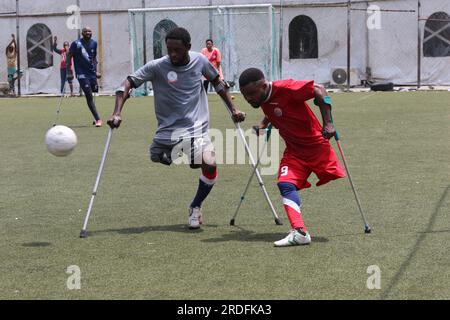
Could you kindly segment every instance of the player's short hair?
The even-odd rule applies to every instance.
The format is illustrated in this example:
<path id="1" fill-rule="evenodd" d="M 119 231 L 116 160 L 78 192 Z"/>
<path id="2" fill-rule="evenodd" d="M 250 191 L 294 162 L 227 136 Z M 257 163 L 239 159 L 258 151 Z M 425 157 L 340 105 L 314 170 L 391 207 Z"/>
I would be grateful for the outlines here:
<path id="1" fill-rule="evenodd" d="M 244 87 L 251 83 L 261 80 L 262 80 L 266 79 L 263 73 L 260 69 L 254 68 L 248 68 L 242 72 L 239 78 L 239 85 L 240 87 Z"/>
<path id="2" fill-rule="evenodd" d="M 181 40 L 185 46 L 189 45 L 191 42 L 191 37 L 189 33 L 186 29 L 181 27 L 179 27 L 172 29 L 166 36 L 165 41 L 167 42 L 168 39 L 179 40 Z"/>
<path id="3" fill-rule="evenodd" d="M 212 39 L 206 39 L 205 43 L 209 42 L 210 41 L 212 43 L 214 43 Z"/>

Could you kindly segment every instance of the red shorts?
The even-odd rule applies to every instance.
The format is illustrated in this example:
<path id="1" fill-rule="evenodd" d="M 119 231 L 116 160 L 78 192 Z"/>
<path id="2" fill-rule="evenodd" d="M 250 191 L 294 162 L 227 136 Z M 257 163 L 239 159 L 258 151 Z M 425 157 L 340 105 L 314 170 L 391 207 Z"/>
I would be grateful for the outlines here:
<path id="1" fill-rule="evenodd" d="M 299 150 L 291 151 L 288 147 L 285 151 L 281 160 L 278 175 L 278 182 L 288 182 L 294 184 L 298 190 L 311 187 L 311 185 L 307 180 L 313 171 L 319 180 L 315 186 L 319 186 L 336 179 L 341 178 L 346 176 L 344 169 L 342 168 L 332 147 L 328 143 L 305 148 L 303 152 Z M 301 155 L 307 154 L 307 157 Z"/>

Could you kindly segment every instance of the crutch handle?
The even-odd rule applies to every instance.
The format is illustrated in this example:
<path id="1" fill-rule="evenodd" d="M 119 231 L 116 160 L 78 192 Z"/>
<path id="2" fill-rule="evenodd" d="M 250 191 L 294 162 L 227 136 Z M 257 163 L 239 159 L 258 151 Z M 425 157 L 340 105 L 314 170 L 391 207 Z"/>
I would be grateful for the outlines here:
<path id="1" fill-rule="evenodd" d="M 260 133 L 260 129 L 261 130 L 259 126 L 257 125 L 256 125 L 252 127 L 253 130 L 258 137 L 259 137 Z"/>
<path id="2" fill-rule="evenodd" d="M 266 136 L 266 140 L 268 143 L 271 134 L 272 128 L 273 127 L 272 123 L 269 123 L 266 129 L 267 134 Z"/>
<path id="3" fill-rule="evenodd" d="M 270 122 L 267 127 L 263 129 L 261 128 L 257 125 L 252 126 L 252 128 L 254 132 L 258 137 L 260 136 L 260 132 L 263 130 L 266 131 L 261 134 L 265 134 L 266 132 L 266 140 L 267 142 L 270 138 L 272 128 L 272 124 Z"/>
<path id="4" fill-rule="evenodd" d="M 335 128 L 335 132 L 334 137 L 336 141 L 339 141 L 340 139 L 340 134 L 336 127 Z"/>
<path id="5" fill-rule="evenodd" d="M 340 139 L 340 134 L 334 122 L 333 117 L 331 112 L 330 110 L 331 123 L 333 124 L 335 131 L 335 132 L 334 136 L 336 141 L 339 141 Z"/>

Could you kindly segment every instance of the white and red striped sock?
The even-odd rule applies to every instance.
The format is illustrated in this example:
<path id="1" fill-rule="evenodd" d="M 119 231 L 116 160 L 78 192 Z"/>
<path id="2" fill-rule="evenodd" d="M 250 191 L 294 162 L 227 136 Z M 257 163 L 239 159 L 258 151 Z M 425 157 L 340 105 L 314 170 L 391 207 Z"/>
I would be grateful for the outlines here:
<path id="1" fill-rule="evenodd" d="M 299 204 L 292 200 L 287 198 L 283 197 L 283 205 L 286 212 L 291 225 L 293 229 L 294 229 L 300 228 L 306 231 L 305 225 L 303 220 L 302 217 Z"/>

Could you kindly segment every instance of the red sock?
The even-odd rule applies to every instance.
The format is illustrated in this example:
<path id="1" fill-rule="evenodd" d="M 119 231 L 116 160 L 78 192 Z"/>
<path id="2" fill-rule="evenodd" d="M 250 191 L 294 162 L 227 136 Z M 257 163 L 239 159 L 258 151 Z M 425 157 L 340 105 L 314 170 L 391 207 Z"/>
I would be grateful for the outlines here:
<path id="1" fill-rule="evenodd" d="M 207 170 L 203 170 L 202 168 L 202 175 L 209 180 L 214 181 L 215 181 L 218 175 L 218 173 L 217 166 L 213 172 L 208 172 Z"/>
<path id="2" fill-rule="evenodd" d="M 292 228 L 294 229 L 301 228 L 305 231 L 307 231 L 301 215 L 300 206 L 299 208 L 298 204 L 293 201 L 286 198 L 283 198 L 283 204 L 289 220 Z"/>

